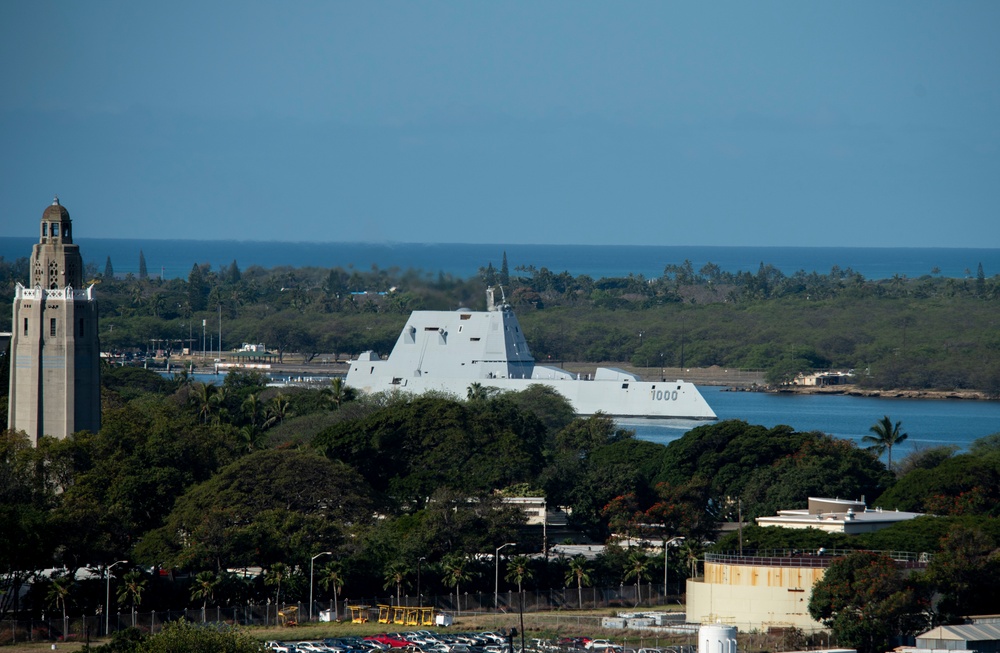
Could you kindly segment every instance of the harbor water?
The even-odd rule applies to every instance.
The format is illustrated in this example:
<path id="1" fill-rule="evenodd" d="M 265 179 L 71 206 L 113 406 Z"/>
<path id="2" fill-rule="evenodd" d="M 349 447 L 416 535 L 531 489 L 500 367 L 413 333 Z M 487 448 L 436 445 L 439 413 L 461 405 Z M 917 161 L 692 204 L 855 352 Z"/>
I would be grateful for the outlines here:
<path id="1" fill-rule="evenodd" d="M 778 394 L 755 392 L 729 392 L 719 386 L 701 386 L 700 390 L 721 420 L 736 419 L 769 427 L 785 424 L 800 432 L 818 431 L 859 443 L 876 421 L 887 415 L 893 422 L 900 421 L 902 431 L 908 433 L 909 438 L 894 451 L 894 459 L 899 459 L 915 450 L 939 446 L 954 446 L 966 451 L 974 440 L 1000 431 L 1000 402 L 947 399 L 876 398 L 835 395 Z M 676 440 L 701 423 L 683 420 L 621 420 L 621 425 L 635 431 L 638 438 L 663 444 Z"/>

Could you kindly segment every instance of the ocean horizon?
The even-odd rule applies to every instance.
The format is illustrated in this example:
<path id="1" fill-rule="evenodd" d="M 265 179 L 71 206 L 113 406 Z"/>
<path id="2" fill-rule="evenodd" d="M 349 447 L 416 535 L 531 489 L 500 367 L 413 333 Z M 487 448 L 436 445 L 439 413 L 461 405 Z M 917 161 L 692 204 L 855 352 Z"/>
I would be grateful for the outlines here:
<path id="1" fill-rule="evenodd" d="M 1000 273 L 1000 248 L 783 247 L 737 246 L 588 245 L 506 244 L 281 242 L 227 240 L 213 241 L 182 240 L 77 238 L 85 264 L 93 264 L 100 273 L 109 257 L 116 275 L 138 274 L 140 250 L 145 259 L 149 276 L 168 278 L 186 278 L 194 264 L 209 264 L 214 270 L 236 261 L 241 269 L 252 267 L 339 267 L 350 270 L 414 270 L 430 275 L 444 274 L 463 279 L 477 276 L 479 268 L 491 263 L 499 270 L 505 252 L 511 274 L 522 266 L 601 278 L 641 275 L 647 278 L 661 277 L 665 266 L 690 260 L 695 271 L 712 262 L 726 272 L 756 272 L 761 264 L 772 265 L 788 276 L 800 271 L 828 274 L 833 268 L 850 269 L 869 279 L 886 279 L 897 275 L 915 279 L 927 275 L 955 278 L 975 277 L 980 264 L 988 278 Z M 8 261 L 30 256 L 36 237 L 0 237 L 0 257 Z"/>

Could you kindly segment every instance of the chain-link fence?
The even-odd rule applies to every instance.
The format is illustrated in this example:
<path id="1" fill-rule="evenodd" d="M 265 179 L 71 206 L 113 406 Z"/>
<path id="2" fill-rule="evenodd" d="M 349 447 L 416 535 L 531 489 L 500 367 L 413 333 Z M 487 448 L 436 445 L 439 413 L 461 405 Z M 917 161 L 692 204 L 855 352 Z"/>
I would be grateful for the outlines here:
<path id="1" fill-rule="evenodd" d="M 386 596 L 352 597 L 340 600 L 335 607 L 332 601 L 315 601 L 310 612 L 308 603 L 282 603 L 280 607 L 271 602 L 238 606 L 225 606 L 149 612 L 121 612 L 104 615 L 53 617 L 41 619 L 0 619 L 0 645 L 28 641 L 89 641 L 128 627 L 136 627 L 147 632 L 158 632 L 164 623 L 182 619 L 193 622 L 222 622 L 241 625 L 274 626 L 295 622 L 316 621 L 325 610 L 324 619 L 351 620 L 350 606 L 369 606 L 372 611 L 368 619 L 375 623 L 379 605 L 411 607 L 433 607 L 437 613 L 448 613 L 457 618 L 477 614 L 530 613 L 564 610 L 585 610 L 613 607 L 624 609 L 649 608 L 667 603 L 663 585 L 647 585 L 597 588 L 566 588 L 518 592 L 510 591 L 495 593 L 469 593 L 428 596 Z M 575 616 L 571 613 L 557 617 L 568 621 L 586 619 L 588 627 L 600 627 L 595 617 Z M 671 595 L 668 602 L 676 604 L 680 598 Z"/>

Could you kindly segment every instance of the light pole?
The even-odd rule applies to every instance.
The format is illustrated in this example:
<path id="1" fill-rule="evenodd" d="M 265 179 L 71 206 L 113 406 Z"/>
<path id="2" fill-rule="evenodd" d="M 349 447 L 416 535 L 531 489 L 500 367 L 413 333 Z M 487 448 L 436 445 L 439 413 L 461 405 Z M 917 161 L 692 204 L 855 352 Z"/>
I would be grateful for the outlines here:
<path id="1" fill-rule="evenodd" d="M 106 569 L 106 573 L 107 577 L 106 582 L 106 604 L 105 609 L 106 611 L 105 636 L 109 636 L 110 602 L 110 585 L 111 569 L 119 564 L 126 563 L 128 560 L 119 560 L 110 565 Z"/>
<path id="2" fill-rule="evenodd" d="M 312 556 L 310 563 L 310 582 L 309 605 L 309 611 L 308 613 L 309 621 L 312 622 L 313 598 L 313 587 L 314 567 L 314 563 L 317 558 L 326 555 L 332 555 L 332 552 L 326 551 Z"/>
<path id="3" fill-rule="evenodd" d="M 426 557 L 418 557 L 417 574 L 417 595 L 418 607 L 422 607 L 421 590 L 421 563 L 426 560 Z"/>
<path id="4" fill-rule="evenodd" d="M 683 536 L 678 536 L 673 538 L 668 541 L 664 541 L 664 589 L 665 605 L 668 601 L 668 548 L 673 542 L 681 541 L 685 539 Z"/>
<path id="5" fill-rule="evenodd" d="M 495 596 L 494 609 L 496 610 L 498 606 L 498 594 L 499 572 L 499 554 L 502 549 L 506 547 L 515 545 L 515 543 L 507 542 L 496 549 L 495 558 L 495 563 L 496 567 L 495 574 Z"/>

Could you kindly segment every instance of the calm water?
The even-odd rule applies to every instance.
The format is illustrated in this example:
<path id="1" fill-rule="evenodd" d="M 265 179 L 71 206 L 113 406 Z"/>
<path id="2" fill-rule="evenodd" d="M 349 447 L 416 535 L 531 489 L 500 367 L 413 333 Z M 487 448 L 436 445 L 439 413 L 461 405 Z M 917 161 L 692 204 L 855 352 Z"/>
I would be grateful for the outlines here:
<path id="1" fill-rule="evenodd" d="M 1000 402 L 913 399 L 866 398 L 835 395 L 789 395 L 764 393 L 728 392 L 715 386 L 699 388 L 720 419 L 737 419 L 770 427 L 785 423 L 798 431 L 818 431 L 860 443 L 862 437 L 869 434 L 869 428 L 884 415 L 902 423 L 901 429 L 910 436 L 894 453 L 894 459 L 898 460 L 915 449 L 943 445 L 954 445 L 965 451 L 974 440 L 1000 431 Z M 679 438 L 699 422 L 644 420 L 623 420 L 622 425 L 635 430 L 638 438 L 664 444 Z"/>
<path id="2" fill-rule="evenodd" d="M 1000 273 L 1000 249 L 941 248 L 723 247 L 695 246 L 593 246 L 571 245 L 304 243 L 273 242 L 106 239 L 77 238 L 85 263 L 93 263 L 101 273 L 109 256 L 116 274 L 137 273 L 141 249 L 151 277 L 162 273 L 165 278 L 187 277 L 194 264 L 210 263 L 214 270 L 235 260 L 243 270 L 252 265 L 270 268 L 281 266 L 341 267 L 367 271 L 374 265 L 381 269 L 419 270 L 434 275 L 442 272 L 461 279 L 475 276 L 479 268 L 491 262 L 499 269 L 505 251 L 512 274 L 519 265 L 599 278 L 641 274 L 648 278 L 661 276 L 665 265 L 691 261 L 695 271 L 711 261 L 727 272 L 756 271 L 761 263 L 773 265 L 788 276 L 800 270 L 828 274 L 833 267 L 851 268 L 870 279 L 885 279 L 897 274 L 913 278 L 931 274 L 936 267 L 944 277 L 974 276 L 981 262 L 988 277 Z M 0 237 L 0 257 L 10 260 L 29 256 L 35 239 L 23 237 Z"/>

